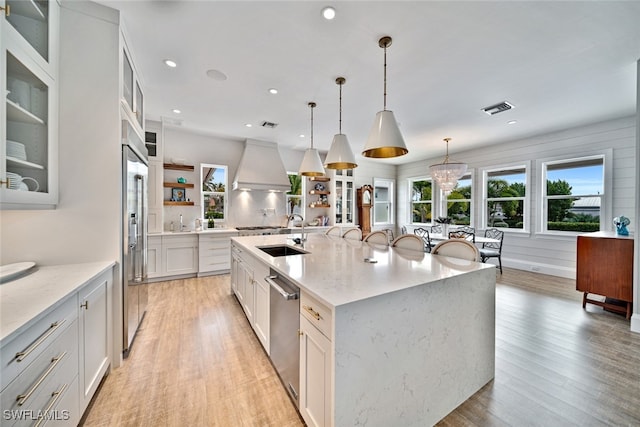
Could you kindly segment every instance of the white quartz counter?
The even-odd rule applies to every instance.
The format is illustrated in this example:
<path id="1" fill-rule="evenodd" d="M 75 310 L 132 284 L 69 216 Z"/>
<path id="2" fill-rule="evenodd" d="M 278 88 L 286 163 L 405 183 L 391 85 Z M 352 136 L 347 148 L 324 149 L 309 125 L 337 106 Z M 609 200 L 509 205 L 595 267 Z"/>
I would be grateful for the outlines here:
<path id="1" fill-rule="evenodd" d="M 296 235 L 277 235 L 232 237 L 233 241 L 280 273 L 295 281 L 301 287 L 333 308 L 342 305 L 417 286 L 471 273 L 478 270 L 490 268 L 495 269 L 495 265 L 485 264 L 385 246 L 320 234 L 309 234 L 303 248 L 309 254 L 272 257 L 256 247 L 286 244 L 299 248 L 291 239 Z M 365 263 L 364 258 L 374 258 L 376 263 Z"/>
<path id="2" fill-rule="evenodd" d="M 94 277 L 113 267 L 116 263 L 112 261 L 99 262 L 65 265 L 36 267 L 36 271 L 15 280 L 0 285 L 0 343 L 10 340 L 24 329 L 30 321 L 35 319 L 50 308 L 54 307 Z"/>
<path id="3" fill-rule="evenodd" d="M 186 235 L 197 235 L 201 234 L 206 235 L 213 235 L 222 234 L 220 235 L 229 234 L 237 234 L 238 230 L 234 228 L 213 228 L 215 229 L 210 229 L 195 231 L 196 230 L 186 231 L 180 231 L 170 232 L 170 231 L 155 233 L 149 233 L 148 236 L 163 236 Z"/>

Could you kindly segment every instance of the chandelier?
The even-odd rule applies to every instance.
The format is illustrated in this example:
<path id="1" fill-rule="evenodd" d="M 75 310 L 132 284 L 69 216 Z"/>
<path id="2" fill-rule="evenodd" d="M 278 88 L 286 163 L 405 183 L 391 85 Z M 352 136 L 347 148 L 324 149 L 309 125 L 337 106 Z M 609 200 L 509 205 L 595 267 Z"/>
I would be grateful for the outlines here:
<path id="1" fill-rule="evenodd" d="M 432 178 L 436 181 L 439 187 L 445 194 L 449 194 L 456 186 L 458 181 L 467 171 L 467 164 L 458 162 L 450 162 L 448 152 L 448 144 L 451 138 L 444 138 L 446 145 L 446 154 L 442 163 L 434 164 L 429 167 Z"/>

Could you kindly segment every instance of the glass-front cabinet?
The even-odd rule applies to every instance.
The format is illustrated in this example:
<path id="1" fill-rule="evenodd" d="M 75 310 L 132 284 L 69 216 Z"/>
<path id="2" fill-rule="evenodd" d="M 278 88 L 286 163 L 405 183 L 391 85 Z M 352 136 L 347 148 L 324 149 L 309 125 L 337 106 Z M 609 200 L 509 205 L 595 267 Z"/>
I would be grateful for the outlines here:
<path id="1" fill-rule="evenodd" d="M 335 170 L 335 204 L 334 225 L 353 225 L 355 220 L 355 192 L 354 173 L 353 169 L 349 169 L 345 170 Z"/>
<path id="2" fill-rule="evenodd" d="M 134 63 L 131 54 L 126 45 L 126 42 L 122 41 L 124 46 L 121 59 L 122 63 L 122 78 L 121 99 L 124 112 L 132 123 L 135 123 L 136 130 L 142 139 L 144 136 L 144 95 L 139 77 L 136 71 Z"/>
<path id="3" fill-rule="evenodd" d="M 52 208 L 56 206 L 58 194 L 57 135 L 58 131 L 57 66 L 59 9 L 56 1 L 0 1 L 3 17 L 0 23 L 0 46 L 1 78 L 4 100 L 0 107 L 0 196 L 2 209 Z"/>

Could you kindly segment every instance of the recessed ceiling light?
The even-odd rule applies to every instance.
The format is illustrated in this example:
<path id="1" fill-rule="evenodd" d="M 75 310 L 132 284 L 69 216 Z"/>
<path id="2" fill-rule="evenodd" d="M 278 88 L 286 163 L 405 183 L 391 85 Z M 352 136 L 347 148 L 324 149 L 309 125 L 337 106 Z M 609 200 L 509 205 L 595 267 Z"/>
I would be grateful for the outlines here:
<path id="1" fill-rule="evenodd" d="M 336 14 L 334 7 L 328 6 L 322 9 L 322 15 L 325 19 L 330 20 L 334 19 Z"/>
<path id="2" fill-rule="evenodd" d="M 306 136 L 304 134 L 300 134 L 299 136 L 300 138 L 304 138 Z"/>
<path id="3" fill-rule="evenodd" d="M 177 67 L 177 63 L 174 61 L 170 59 L 165 59 L 164 62 L 168 67 L 173 68 Z"/>
<path id="4" fill-rule="evenodd" d="M 267 91 L 272 94 L 277 94 L 278 92 L 279 91 L 275 88 L 271 88 Z"/>
<path id="5" fill-rule="evenodd" d="M 173 109 L 172 112 L 176 114 L 181 114 L 181 110 L 177 109 Z"/>
<path id="6" fill-rule="evenodd" d="M 508 121 L 507 124 L 512 125 L 517 123 L 517 120 L 510 120 L 512 121 Z"/>
<path id="7" fill-rule="evenodd" d="M 251 126 L 252 128 L 252 124 L 250 123 L 246 123 L 245 126 L 246 127 L 250 128 Z"/>
<path id="8" fill-rule="evenodd" d="M 206 70 L 206 74 L 208 77 L 217 81 L 223 81 L 227 80 L 227 75 L 222 72 L 219 70 L 214 69 Z"/>

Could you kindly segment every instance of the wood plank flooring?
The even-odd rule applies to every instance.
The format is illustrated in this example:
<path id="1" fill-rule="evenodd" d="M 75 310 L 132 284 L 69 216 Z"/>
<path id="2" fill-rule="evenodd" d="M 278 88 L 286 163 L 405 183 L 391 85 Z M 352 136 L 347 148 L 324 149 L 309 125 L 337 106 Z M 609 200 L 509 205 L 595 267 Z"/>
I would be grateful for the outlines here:
<path id="1" fill-rule="evenodd" d="M 438 426 L 640 426 L 640 335 L 629 332 L 629 323 L 623 316 L 607 312 L 596 306 L 581 307 L 581 293 L 575 291 L 575 281 L 505 268 L 503 276 L 498 275 L 496 298 L 496 378 L 441 421 Z M 151 284 L 149 309 L 128 359 L 107 377 L 83 420 L 85 426 L 304 426 L 234 297 L 229 294 L 229 275 L 203 278 L 179 280 Z"/>

